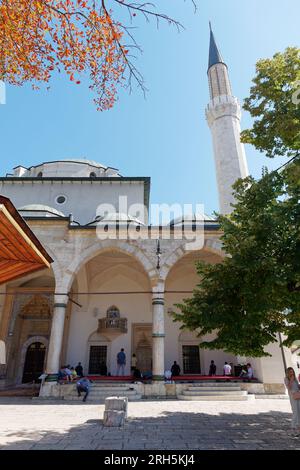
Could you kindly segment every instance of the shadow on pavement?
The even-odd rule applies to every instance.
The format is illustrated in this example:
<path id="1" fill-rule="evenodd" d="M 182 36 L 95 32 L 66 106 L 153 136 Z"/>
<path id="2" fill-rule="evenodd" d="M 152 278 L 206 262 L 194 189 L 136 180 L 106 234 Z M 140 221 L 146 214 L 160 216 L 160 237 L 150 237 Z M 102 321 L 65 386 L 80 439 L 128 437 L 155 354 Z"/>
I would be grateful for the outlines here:
<path id="1" fill-rule="evenodd" d="M 177 412 L 164 411 L 157 417 L 130 417 L 130 413 L 125 426 L 121 428 L 112 428 L 104 427 L 101 419 L 89 419 L 83 424 L 74 426 L 64 433 L 55 432 L 47 430 L 46 425 L 44 430 L 30 431 L 30 423 L 24 423 L 26 430 L 5 434 L 10 438 L 14 437 L 15 441 L 1 447 L 2 450 L 22 449 L 43 450 L 54 450 L 58 449 L 75 450 L 136 450 L 140 449 L 157 450 L 210 450 L 214 449 L 243 450 L 263 450 L 300 449 L 300 438 L 294 438 L 290 436 L 291 413 L 272 411 L 253 414 L 229 413 L 221 413 L 214 415 L 201 412 Z M 103 409 L 102 407 L 98 414 L 101 418 Z M 232 406 L 233 411 L 235 405 L 233 401 Z M 57 416 L 62 420 L 62 415 Z M 0 405 L 4 400 L 0 399 Z M 34 401 L 30 402 L 35 405 Z"/>

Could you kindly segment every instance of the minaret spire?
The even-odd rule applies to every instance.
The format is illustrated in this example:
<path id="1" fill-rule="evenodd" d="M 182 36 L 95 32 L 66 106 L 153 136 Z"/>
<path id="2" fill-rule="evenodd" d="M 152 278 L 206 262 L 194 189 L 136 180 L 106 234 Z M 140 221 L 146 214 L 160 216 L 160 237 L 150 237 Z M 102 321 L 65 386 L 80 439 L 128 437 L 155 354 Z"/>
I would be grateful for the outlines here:
<path id="1" fill-rule="evenodd" d="M 209 23 L 210 29 L 210 39 L 209 54 L 208 71 L 208 75 L 210 90 L 210 94 L 212 99 L 217 96 L 228 95 L 232 95 L 231 87 L 228 70 L 227 66 L 224 61 L 220 51 L 216 43 L 215 37 L 212 29 L 211 22 Z"/>
<path id="2" fill-rule="evenodd" d="M 209 22 L 210 32 L 210 43 L 209 58 L 208 69 L 214 65 L 218 63 L 222 63 L 226 65 L 223 59 L 219 49 L 216 43 L 216 42 L 212 28 L 212 26 L 211 22 Z"/>
<path id="3" fill-rule="evenodd" d="M 241 129 L 240 125 L 241 113 L 241 107 L 237 99 L 233 95 L 230 82 L 228 68 L 223 59 L 215 40 L 214 34 L 210 22 L 210 39 L 208 76 L 211 100 L 206 111 L 206 116 L 212 135 L 217 178 L 219 197 L 220 210 L 221 214 L 229 214 L 233 209 L 231 205 L 234 202 L 232 186 L 238 178 L 244 178 L 248 176 L 248 170 L 244 146 L 241 142 L 240 137 Z"/>

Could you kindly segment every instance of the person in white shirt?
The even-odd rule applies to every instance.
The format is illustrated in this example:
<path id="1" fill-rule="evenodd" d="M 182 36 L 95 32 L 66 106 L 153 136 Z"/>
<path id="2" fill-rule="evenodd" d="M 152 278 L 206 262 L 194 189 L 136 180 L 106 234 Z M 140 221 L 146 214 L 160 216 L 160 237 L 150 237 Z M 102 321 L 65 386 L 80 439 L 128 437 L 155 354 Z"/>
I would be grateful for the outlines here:
<path id="1" fill-rule="evenodd" d="M 224 376 L 230 376 L 231 374 L 231 367 L 226 361 L 223 367 L 223 372 Z"/>

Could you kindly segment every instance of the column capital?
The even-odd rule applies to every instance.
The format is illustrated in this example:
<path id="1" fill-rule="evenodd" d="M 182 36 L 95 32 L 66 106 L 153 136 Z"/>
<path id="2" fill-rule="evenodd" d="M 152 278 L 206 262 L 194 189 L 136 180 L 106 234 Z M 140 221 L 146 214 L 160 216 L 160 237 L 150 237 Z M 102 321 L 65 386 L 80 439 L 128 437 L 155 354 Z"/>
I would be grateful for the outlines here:
<path id="1" fill-rule="evenodd" d="M 165 292 L 165 287 L 164 283 L 159 283 L 152 287 L 152 300 L 159 299 L 164 300 Z"/>
<path id="2" fill-rule="evenodd" d="M 56 293 L 54 295 L 54 308 L 57 307 L 65 307 L 66 309 L 69 299 L 69 298 L 68 294 Z"/>

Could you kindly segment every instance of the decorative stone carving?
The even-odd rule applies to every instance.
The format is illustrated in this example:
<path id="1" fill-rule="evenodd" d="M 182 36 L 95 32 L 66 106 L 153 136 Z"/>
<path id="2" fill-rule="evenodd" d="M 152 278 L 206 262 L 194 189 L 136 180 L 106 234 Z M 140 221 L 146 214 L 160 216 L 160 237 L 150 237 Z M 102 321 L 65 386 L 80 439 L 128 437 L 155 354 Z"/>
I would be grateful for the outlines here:
<path id="1" fill-rule="evenodd" d="M 21 312 L 21 313 L 22 318 L 30 319 L 35 318 L 50 318 L 51 314 L 51 310 L 50 306 L 49 299 L 41 295 L 34 295 L 26 305 L 22 307 Z"/>
<path id="2" fill-rule="evenodd" d="M 142 372 L 152 371 L 152 325 L 146 324 L 134 324 L 133 326 L 132 335 L 133 339 L 132 350 L 136 355 L 137 359 L 137 368 Z"/>

